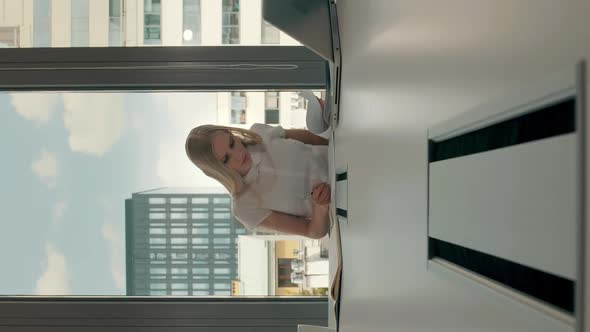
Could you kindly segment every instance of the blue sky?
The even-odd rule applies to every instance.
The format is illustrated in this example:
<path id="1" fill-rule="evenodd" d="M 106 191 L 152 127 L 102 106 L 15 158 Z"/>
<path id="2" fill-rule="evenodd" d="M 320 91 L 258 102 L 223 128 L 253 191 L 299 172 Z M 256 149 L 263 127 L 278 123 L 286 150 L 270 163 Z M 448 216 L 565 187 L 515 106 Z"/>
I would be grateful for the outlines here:
<path id="1" fill-rule="evenodd" d="M 184 137 L 194 125 L 216 122 L 216 97 L 214 93 L 108 93 L 0 93 L 0 147 L 3 152 L 0 180 L 5 187 L 0 193 L 1 210 L 3 214 L 0 236 L 0 265 L 3 271 L 0 295 L 120 295 L 125 293 L 124 239 L 124 199 L 130 197 L 131 193 L 166 186 L 220 186 L 194 168 L 184 154 Z"/>

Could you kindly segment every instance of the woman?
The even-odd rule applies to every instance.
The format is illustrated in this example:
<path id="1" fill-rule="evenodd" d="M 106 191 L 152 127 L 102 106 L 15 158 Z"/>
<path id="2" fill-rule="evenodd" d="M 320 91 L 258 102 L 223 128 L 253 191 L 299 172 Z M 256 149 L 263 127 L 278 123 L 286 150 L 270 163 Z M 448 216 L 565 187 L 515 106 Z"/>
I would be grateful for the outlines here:
<path id="1" fill-rule="evenodd" d="M 279 126 L 274 127 L 262 124 L 254 124 L 250 130 L 223 126 L 205 125 L 194 128 L 188 135 L 185 146 L 187 155 L 191 161 L 207 175 L 219 181 L 228 190 L 232 197 L 232 205 L 234 216 L 249 229 L 260 227 L 290 234 L 294 234 L 316 239 L 324 237 L 329 228 L 330 187 L 328 181 L 327 140 L 306 130 L 285 130 Z"/>

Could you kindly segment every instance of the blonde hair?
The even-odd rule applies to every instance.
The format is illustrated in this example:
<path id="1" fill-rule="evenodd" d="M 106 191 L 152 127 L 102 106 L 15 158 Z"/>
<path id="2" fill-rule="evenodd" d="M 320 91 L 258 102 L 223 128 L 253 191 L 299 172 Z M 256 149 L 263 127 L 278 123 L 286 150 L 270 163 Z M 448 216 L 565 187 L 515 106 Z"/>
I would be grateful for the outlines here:
<path id="1" fill-rule="evenodd" d="M 191 161 L 208 176 L 217 180 L 228 190 L 232 197 L 237 197 L 245 187 L 245 185 L 241 175 L 228 167 L 214 156 L 211 141 L 211 137 L 220 131 L 224 131 L 240 138 L 245 146 L 261 144 L 262 140 L 261 136 L 250 130 L 239 128 L 215 125 L 202 125 L 192 129 L 187 137 L 185 145 L 186 154 Z"/>

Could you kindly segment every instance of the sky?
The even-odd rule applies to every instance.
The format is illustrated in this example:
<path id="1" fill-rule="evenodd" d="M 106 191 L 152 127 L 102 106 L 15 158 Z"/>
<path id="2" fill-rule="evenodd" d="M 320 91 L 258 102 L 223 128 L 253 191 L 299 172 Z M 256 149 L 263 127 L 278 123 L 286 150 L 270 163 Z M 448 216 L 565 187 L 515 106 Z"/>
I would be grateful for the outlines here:
<path id="1" fill-rule="evenodd" d="M 5 188 L 0 193 L 0 209 L 3 213 L 0 236 L 0 264 L 2 271 L 0 295 L 125 295 L 124 202 L 132 193 L 161 187 L 186 186 L 221 187 L 218 183 L 207 177 L 192 165 L 185 154 L 184 143 L 187 133 L 196 125 L 216 122 L 216 93 L 191 92 L 177 93 L 50 93 L 25 92 L 21 93 L 0 93 L 0 148 L 3 152 L 0 179 Z"/>

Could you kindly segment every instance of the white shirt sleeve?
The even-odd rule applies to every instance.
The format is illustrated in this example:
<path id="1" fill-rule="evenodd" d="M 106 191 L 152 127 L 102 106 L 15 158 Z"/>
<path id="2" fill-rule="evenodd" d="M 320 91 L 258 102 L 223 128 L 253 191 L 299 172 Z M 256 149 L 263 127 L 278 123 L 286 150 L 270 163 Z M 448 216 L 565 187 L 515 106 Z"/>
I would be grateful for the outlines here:
<path id="1" fill-rule="evenodd" d="M 253 126 L 249 129 L 260 135 L 264 139 L 269 140 L 275 138 L 285 138 L 286 133 L 284 129 L 279 125 L 273 126 L 265 124 L 258 123 L 251 125 Z"/>
<path id="2" fill-rule="evenodd" d="M 272 210 L 257 207 L 256 202 L 248 197 L 242 197 L 236 201 L 235 199 L 232 203 L 232 213 L 247 229 L 252 230 L 256 228 L 262 221 L 272 213 Z"/>

